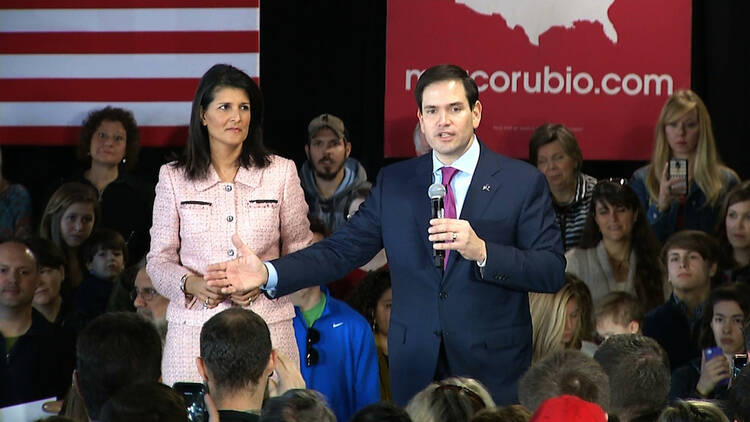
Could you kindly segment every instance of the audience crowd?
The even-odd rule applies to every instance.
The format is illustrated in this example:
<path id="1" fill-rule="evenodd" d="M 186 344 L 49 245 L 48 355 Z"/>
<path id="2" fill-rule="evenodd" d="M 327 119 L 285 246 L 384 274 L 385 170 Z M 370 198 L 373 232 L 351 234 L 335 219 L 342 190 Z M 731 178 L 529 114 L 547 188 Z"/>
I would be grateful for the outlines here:
<path id="1" fill-rule="evenodd" d="M 529 160 L 546 178 L 567 258 L 566 282 L 557 293 L 529 293 L 529 312 L 533 329 L 532 363 L 518 383 L 518 404 L 498 407 L 483 383 L 465 376 L 434 380 L 402 407 L 392 404 L 388 346 L 406 339 L 388 337 L 393 292 L 384 250 L 345 278 L 276 299 L 266 293 L 226 294 L 207 285 L 203 272 L 218 260 L 242 256 L 244 246 L 217 238 L 216 233 L 238 233 L 265 260 L 303 248 L 345 225 L 372 188 L 362 165 L 350 155 L 352 140 L 341 118 L 326 113 L 311 119 L 303 146 L 308 159 L 297 172 L 291 162 L 266 151 L 261 141 L 262 97 L 254 82 L 229 66 L 216 65 L 202 79 L 193 105 L 189 141 L 178 161 L 163 165 L 156 189 L 130 175 L 140 150 L 137 124 L 131 112 L 113 106 L 92 111 L 84 121 L 78 152 L 82 167 L 75 175 L 61 175 L 37 225 L 33 225 L 29 192 L 3 178 L 0 154 L 0 363 L 0 408 L 43 399 L 62 400 L 44 407 L 60 414 L 47 420 L 156 421 L 565 421 L 750 421 L 750 369 L 746 368 L 750 327 L 750 181 L 743 182 L 719 158 L 707 108 L 693 91 L 678 91 L 669 97 L 657 119 L 651 162 L 629 177 L 595 178 L 584 173 L 585 160 L 574 134 L 562 124 L 544 123 L 529 140 Z M 668 168 L 670 159 L 687 159 L 687 191 L 680 191 Z M 231 144 L 239 142 L 242 156 L 232 156 Z"/>

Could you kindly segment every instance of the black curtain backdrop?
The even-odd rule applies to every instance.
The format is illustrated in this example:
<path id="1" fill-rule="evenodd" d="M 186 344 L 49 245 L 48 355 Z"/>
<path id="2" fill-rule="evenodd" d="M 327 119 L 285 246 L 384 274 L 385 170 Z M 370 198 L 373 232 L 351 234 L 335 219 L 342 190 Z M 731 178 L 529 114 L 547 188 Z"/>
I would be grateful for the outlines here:
<path id="1" fill-rule="evenodd" d="M 352 142 L 352 156 L 361 160 L 372 181 L 381 167 L 396 160 L 383 158 L 383 134 L 385 62 L 386 0 L 329 0 L 324 2 L 265 0 L 261 7 L 261 86 L 266 100 L 265 141 L 277 154 L 294 159 L 299 166 L 305 159 L 304 150 L 307 123 L 313 117 L 326 111 L 339 116 L 345 121 Z M 750 177 L 750 154 L 745 140 L 748 115 L 748 37 L 743 23 L 748 15 L 748 1 L 723 1 L 693 0 L 692 87 L 705 101 L 711 114 L 721 156 L 744 179 Z M 72 172 L 76 165 L 74 147 L 4 146 L 4 174 L 10 181 L 23 183 L 32 190 L 36 217 L 41 213 L 50 182 Z M 643 162 L 621 161 L 586 161 L 583 170 L 596 177 L 629 177 Z M 158 168 L 173 150 L 166 148 L 143 148 L 137 174 L 156 183 Z M 410 45 L 410 40 L 402 40 L 408 48 L 424 48 L 418 45 Z"/>

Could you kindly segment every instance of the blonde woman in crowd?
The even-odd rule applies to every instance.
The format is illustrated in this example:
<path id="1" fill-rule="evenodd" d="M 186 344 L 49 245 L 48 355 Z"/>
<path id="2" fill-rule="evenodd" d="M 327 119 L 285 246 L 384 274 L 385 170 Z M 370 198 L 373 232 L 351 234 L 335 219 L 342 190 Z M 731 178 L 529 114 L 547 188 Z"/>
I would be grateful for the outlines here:
<path id="1" fill-rule="evenodd" d="M 486 388 L 476 379 L 461 377 L 450 377 L 438 382 L 433 382 L 413 397 L 406 406 L 406 410 L 413 422 L 468 422 L 474 414 L 484 409 L 493 409 L 495 404 Z"/>
<path id="2" fill-rule="evenodd" d="M 650 164 L 639 169 L 632 175 L 631 184 L 645 209 L 647 219 L 662 242 L 672 233 L 682 229 L 691 229 L 712 232 L 715 227 L 723 197 L 729 189 L 740 181 L 737 174 L 722 163 L 717 150 L 709 113 L 701 99 L 691 90 L 680 90 L 671 95 L 663 107 L 656 125 L 654 147 Z M 687 159 L 688 164 L 687 175 L 688 190 L 686 195 L 679 190 L 681 179 L 668 177 L 668 161 L 674 159 Z"/>

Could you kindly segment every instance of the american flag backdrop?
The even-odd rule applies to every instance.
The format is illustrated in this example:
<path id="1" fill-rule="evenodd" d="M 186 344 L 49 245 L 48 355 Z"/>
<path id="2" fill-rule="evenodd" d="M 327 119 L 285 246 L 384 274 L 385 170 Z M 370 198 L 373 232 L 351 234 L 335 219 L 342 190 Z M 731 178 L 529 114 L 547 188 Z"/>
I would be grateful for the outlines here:
<path id="1" fill-rule="evenodd" d="M 201 75 L 215 63 L 229 63 L 241 69 L 257 80 L 259 73 L 259 0 L 1 0 L 0 5 L 0 145 L 76 145 L 81 123 L 90 110 L 110 105 L 132 110 L 139 125 L 142 146 L 182 146 L 186 138 L 192 98 Z"/>

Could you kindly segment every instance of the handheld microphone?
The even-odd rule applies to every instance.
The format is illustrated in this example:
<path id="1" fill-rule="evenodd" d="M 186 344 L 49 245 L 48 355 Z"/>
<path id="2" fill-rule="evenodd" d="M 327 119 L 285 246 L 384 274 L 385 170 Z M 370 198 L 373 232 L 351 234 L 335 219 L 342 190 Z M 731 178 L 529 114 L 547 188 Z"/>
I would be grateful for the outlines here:
<path id="1" fill-rule="evenodd" d="M 431 201 L 431 219 L 438 218 L 444 218 L 444 203 L 443 199 L 446 194 L 446 189 L 441 183 L 434 183 L 428 187 L 428 195 Z M 433 263 L 435 267 L 443 268 L 445 255 L 445 251 L 433 249 Z"/>

